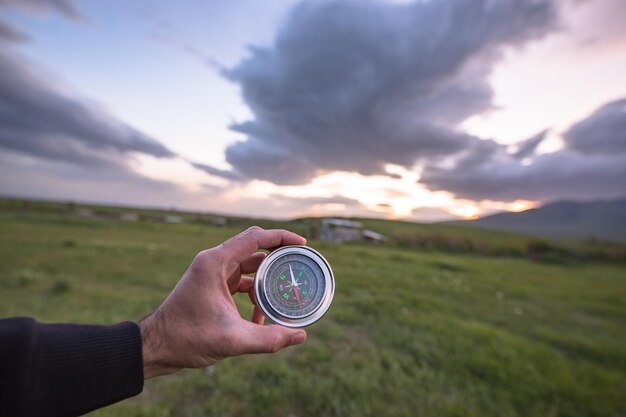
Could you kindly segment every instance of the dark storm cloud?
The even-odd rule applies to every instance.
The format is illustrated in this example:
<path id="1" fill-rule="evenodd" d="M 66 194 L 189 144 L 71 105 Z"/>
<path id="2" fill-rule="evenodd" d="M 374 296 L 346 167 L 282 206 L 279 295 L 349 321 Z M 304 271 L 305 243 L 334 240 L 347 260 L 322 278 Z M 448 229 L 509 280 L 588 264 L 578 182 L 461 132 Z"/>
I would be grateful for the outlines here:
<path id="1" fill-rule="evenodd" d="M 230 180 L 240 180 L 241 178 L 237 173 L 230 171 L 217 168 L 206 164 L 189 161 L 190 164 L 196 168 L 201 170 L 205 172 L 210 175 L 221 177 Z"/>
<path id="2" fill-rule="evenodd" d="M 18 30 L 4 21 L 0 20 L 0 41 L 18 42 L 28 40 L 28 36 Z"/>
<path id="3" fill-rule="evenodd" d="M 545 138 L 549 130 L 545 130 L 533 136 L 516 144 L 515 149 L 513 156 L 518 159 L 522 159 L 530 157 L 534 155 L 538 147 Z"/>
<path id="4" fill-rule="evenodd" d="M 36 66 L 19 57 L 5 43 L 0 50 L 0 149 L 17 152 L 46 160 L 54 160 L 89 166 L 100 165 L 118 168 L 125 165 L 125 155 L 134 152 L 160 157 L 175 157 L 174 153 L 158 142 L 128 125 L 108 115 L 93 104 L 89 104 L 56 88 L 41 75 L 30 69 Z M 30 12 L 42 12 L 55 11 L 69 18 L 80 19 L 80 14 L 69 0 L 0 0 L 0 7 L 14 7 Z M 0 26 L 0 36 L 10 41 L 22 40 L 23 36 L 10 26 Z"/>
<path id="5" fill-rule="evenodd" d="M 474 158 L 470 164 L 461 157 L 453 167 L 428 165 L 419 180 L 431 189 L 449 191 L 460 197 L 475 199 L 507 200 L 526 199 L 546 201 L 566 198 L 577 199 L 614 198 L 626 195 L 626 130 L 626 114 L 624 107 L 626 99 L 605 105 L 585 119 L 577 123 L 564 134 L 565 147 L 559 151 L 532 157 L 529 163 L 523 163 L 517 154 L 509 154 L 503 145 L 489 146 L 490 152 L 483 152 L 476 148 L 468 154 L 480 154 L 483 158 Z"/>
<path id="6" fill-rule="evenodd" d="M 607 104 L 598 109 L 589 117 L 575 124 L 564 134 L 564 138 L 569 148 L 574 150 L 583 154 L 598 155 L 604 154 L 608 155 L 626 153 L 626 99 L 622 99 Z"/>
<path id="7" fill-rule="evenodd" d="M 86 165 L 104 163 L 130 152 L 137 152 L 158 157 L 172 157 L 176 155 L 161 144 L 122 122 L 48 85 L 41 77 L 32 73 L 26 63 L 10 53 L 0 51 L 0 147 L 45 159 L 50 159 Z"/>
<path id="8" fill-rule="evenodd" d="M 623 155 L 604 157 L 585 157 L 568 150 L 537 156 L 530 165 L 524 165 L 512 157 L 503 155 L 488 162 L 466 170 L 428 168 L 421 179 L 430 189 L 450 191 L 459 197 L 477 200 L 486 199 L 502 201 L 525 199 L 544 201 L 560 199 L 587 199 L 620 197 L 626 194 L 626 159 Z"/>
<path id="9" fill-rule="evenodd" d="M 65 186 L 70 190 L 98 180 L 99 187 L 109 186 L 111 190 L 118 188 L 121 196 L 129 188 L 139 189 L 144 186 L 146 195 L 163 191 L 163 196 L 175 194 L 173 190 L 177 186 L 171 183 L 148 179 L 135 172 L 129 165 L 129 158 L 132 152 L 162 158 L 172 158 L 178 156 L 162 144 L 123 122 L 109 115 L 97 106 L 55 87 L 44 74 L 35 72 L 36 65 L 23 59 L 11 50 L 10 44 L 17 41 L 28 40 L 27 36 L 11 26 L 0 21 L 0 46 L 0 156 L 14 160 L 13 172 L 18 173 L 18 162 L 25 163 L 27 168 L 33 171 L 32 175 L 26 176 L 22 174 L 20 178 L 29 178 L 32 184 L 37 184 L 36 177 L 43 183 L 56 184 L 48 187 L 57 191 Z M 68 18 L 77 20 L 83 18 L 70 0 L 0 0 L 0 7 L 12 7 L 32 13 L 56 12 Z M 206 165 L 194 164 L 208 173 L 234 179 L 234 174 L 221 171 Z M 2 188 L 3 192 L 14 192 L 11 184 L 17 184 L 17 175 L 13 175 L 10 184 L 4 184 Z M 32 160 L 25 161 L 15 155 L 24 155 L 36 159 L 36 166 Z M 81 172 L 80 179 L 76 177 L 76 172 Z"/>
<path id="10" fill-rule="evenodd" d="M 253 120 L 233 126 L 234 130 L 245 134 L 247 139 L 229 146 L 226 153 L 227 160 L 243 177 L 266 179 L 280 184 L 305 182 L 323 171 L 346 170 L 367 174 L 382 173 L 386 162 L 410 167 L 420 159 L 455 154 L 477 140 L 454 129 L 458 123 L 491 107 L 492 93 L 487 78 L 503 47 L 520 45 L 542 36 L 554 27 L 556 11 L 549 1 L 488 0 L 445 0 L 404 4 L 358 0 L 333 0 L 329 1 L 304 1 L 294 9 L 270 48 L 252 48 L 249 57 L 224 74 L 240 86 L 243 97 L 255 116 Z"/>

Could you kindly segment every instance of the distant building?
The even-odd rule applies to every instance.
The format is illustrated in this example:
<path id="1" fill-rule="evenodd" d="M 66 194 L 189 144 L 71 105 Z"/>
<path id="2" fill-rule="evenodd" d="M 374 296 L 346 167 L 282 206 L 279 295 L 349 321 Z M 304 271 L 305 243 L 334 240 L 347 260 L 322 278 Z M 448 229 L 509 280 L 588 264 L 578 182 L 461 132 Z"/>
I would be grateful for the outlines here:
<path id="1" fill-rule="evenodd" d="M 348 241 L 359 240 L 361 239 L 361 235 L 362 223 L 343 219 L 327 218 L 329 219 L 322 219 L 320 234 L 320 239 L 326 241 L 330 241 L 339 243 Z"/>
<path id="2" fill-rule="evenodd" d="M 212 222 L 214 224 L 212 225 L 221 226 L 226 226 L 228 222 L 226 218 L 222 217 L 215 217 Z"/>
<path id="3" fill-rule="evenodd" d="M 176 224 L 183 223 L 183 219 L 181 216 L 175 215 L 167 215 L 164 217 L 164 221 L 167 223 L 171 223 Z"/>
<path id="4" fill-rule="evenodd" d="M 326 219 L 322 219 L 321 224 L 320 234 L 319 236 L 321 240 L 339 243 L 351 241 L 361 240 L 379 243 L 384 242 L 385 236 L 379 233 L 369 230 L 363 228 L 363 224 L 360 222 L 352 221 L 344 219 L 328 218 Z"/>
<path id="5" fill-rule="evenodd" d="M 77 208 L 75 212 L 76 216 L 81 217 L 86 217 L 88 218 L 95 217 L 95 213 L 91 209 L 87 208 L 83 208 L 81 207 L 82 208 Z"/>
<path id="6" fill-rule="evenodd" d="M 135 222 L 139 220 L 139 215 L 138 213 L 126 212 L 124 213 L 122 213 L 119 215 L 119 219 L 123 221 Z"/>
<path id="7" fill-rule="evenodd" d="M 377 243 L 383 243 L 385 240 L 385 236 L 377 232 L 370 230 L 364 229 L 362 232 L 362 236 L 363 240 L 372 242 Z"/>

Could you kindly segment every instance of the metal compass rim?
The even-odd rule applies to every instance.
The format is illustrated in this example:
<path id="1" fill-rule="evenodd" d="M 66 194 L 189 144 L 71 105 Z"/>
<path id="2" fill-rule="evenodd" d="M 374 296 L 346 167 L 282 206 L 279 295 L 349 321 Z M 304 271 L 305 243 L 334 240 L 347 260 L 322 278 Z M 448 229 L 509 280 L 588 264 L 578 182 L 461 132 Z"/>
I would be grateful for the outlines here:
<path id="1" fill-rule="evenodd" d="M 292 245 L 279 248 L 270 253 L 263 261 L 259 267 L 254 279 L 254 295 L 256 303 L 265 316 L 275 323 L 291 328 L 305 327 L 314 323 L 320 319 L 327 311 L 331 303 L 334 296 L 335 285 L 333 272 L 327 260 L 316 250 L 307 246 L 299 245 Z M 264 284 L 266 279 L 268 279 L 267 274 L 271 266 L 285 256 L 294 254 L 307 257 L 317 264 L 322 272 L 325 285 L 322 299 L 313 311 L 304 316 L 295 318 L 286 316 L 277 311 L 271 305 L 267 297 Z"/>

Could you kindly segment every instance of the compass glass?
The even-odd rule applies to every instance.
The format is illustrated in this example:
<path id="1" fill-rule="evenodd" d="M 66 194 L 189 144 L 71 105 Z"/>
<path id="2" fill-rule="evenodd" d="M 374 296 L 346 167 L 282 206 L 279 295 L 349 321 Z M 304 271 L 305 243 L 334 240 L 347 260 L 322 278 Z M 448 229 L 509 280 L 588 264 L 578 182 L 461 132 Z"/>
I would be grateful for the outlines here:
<path id="1" fill-rule="evenodd" d="M 265 316 L 277 324 L 289 327 L 304 327 L 312 324 L 319 320 L 327 311 L 333 299 L 335 283 L 333 273 L 326 259 L 318 252 L 308 246 L 284 246 L 273 251 L 264 259 L 256 273 L 254 284 L 254 294 L 255 302 Z"/>
<path id="2" fill-rule="evenodd" d="M 326 284 L 323 271 L 317 263 L 309 257 L 299 254 L 288 254 L 277 259 L 269 266 L 264 284 L 264 289 L 270 306 L 281 315 L 292 318 L 300 318 L 308 316 L 317 310 L 323 301 Z"/>

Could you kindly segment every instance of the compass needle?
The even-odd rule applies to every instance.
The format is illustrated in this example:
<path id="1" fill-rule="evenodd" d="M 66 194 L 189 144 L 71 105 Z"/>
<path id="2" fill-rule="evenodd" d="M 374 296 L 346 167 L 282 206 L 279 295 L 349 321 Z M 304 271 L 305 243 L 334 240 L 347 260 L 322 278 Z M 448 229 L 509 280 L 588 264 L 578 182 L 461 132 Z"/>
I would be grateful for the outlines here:
<path id="1" fill-rule="evenodd" d="M 297 286 L 297 284 L 292 270 L 291 263 L 289 266 L 289 269 L 291 277 L 291 283 L 293 287 Z"/>
<path id="2" fill-rule="evenodd" d="M 302 307 L 302 304 L 300 299 L 299 290 L 297 286 L 296 287 L 295 285 L 294 290 L 297 300 L 299 307 Z"/>

